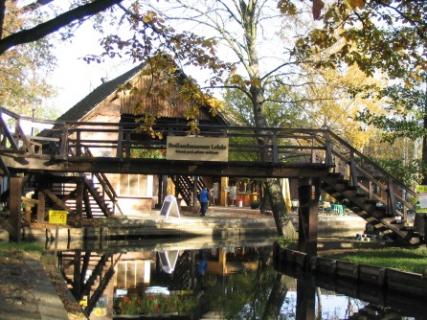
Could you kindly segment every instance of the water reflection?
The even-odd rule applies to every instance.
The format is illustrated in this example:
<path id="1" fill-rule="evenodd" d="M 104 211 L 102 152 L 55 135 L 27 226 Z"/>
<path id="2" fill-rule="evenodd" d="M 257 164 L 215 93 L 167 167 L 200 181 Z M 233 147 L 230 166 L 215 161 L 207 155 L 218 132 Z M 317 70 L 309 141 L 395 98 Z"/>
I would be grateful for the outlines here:
<path id="1" fill-rule="evenodd" d="M 64 277 L 72 293 L 90 319 L 128 319 L 132 317 L 136 319 L 293 319 L 408 319 L 404 316 L 415 314 L 403 309 L 392 310 L 389 306 L 380 306 L 367 302 L 318 287 L 318 280 L 308 274 L 301 275 L 294 270 L 275 271 L 272 265 L 271 246 L 258 247 L 236 246 L 223 246 L 196 250 L 186 250 L 181 247 L 179 250 L 143 250 L 117 253 L 97 251 L 66 251 L 58 253 L 58 260 Z"/>

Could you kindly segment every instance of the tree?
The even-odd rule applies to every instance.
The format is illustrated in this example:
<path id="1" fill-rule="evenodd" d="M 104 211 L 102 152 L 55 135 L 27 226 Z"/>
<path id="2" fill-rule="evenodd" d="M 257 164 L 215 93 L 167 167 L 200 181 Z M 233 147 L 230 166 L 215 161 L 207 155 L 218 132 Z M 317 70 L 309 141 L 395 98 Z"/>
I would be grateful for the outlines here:
<path id="1" fill-rule="evenodd" d="M 318 80 L 313 80 L 305 92 L 304 96 L 308 102 L 303 106 L 307 111 L 311 120 L 311 126 L 318 127 L 326 127 L 330 129 L 341 136 L 356 148 L 363 152 L 365 147 L 371 140 L 370 138 L 377 135 L 379 131 L 372 126 L 364 125 L 354 120 L 359 111 L 366 110 L 373 112 L 381 112 L 383 101 L 374 94 L 366 94 L 366 91 L 370 93 L 378 87 L 383 86 L 383 81 L 377 80 L 368 76 L 355 65 L 346 68 L 342 71 L 331 68 L 318 68 L 315 76 Z"/>
<path id="2" fill-rule="evenodd" d="M 267 88 L 270 97 L 269 101 L 266 101 L 264 105 L 264 114 L 268 127 L 298 128 L 305 127 L 310 127 L 308 115 L 304 110 L 301 94 L 292 91 L 285 87 L 280 86 L 273 88 Z M 235 122 L 248 126 L 255 126 L 254 115 L 252 105 L 249 98 L 244 93 L 239 90 L 226 89 L 224 95 L 225 110 L 230 113 Z"/>
<path id="3" fill-rule="evenodd" d="M 350 65 L 357 64 L 360 69 L 369 75 L 381 72 L 390 79 L 390 84 L 387 88 L 379 89 L 379 95 L 387 101 L 385 113 L 379 114 L 366 110 L 359 115 L 358 119 L 386 130 L 385 138 L 390 141 L 397 137 L 419 138 L 423 140 L 422 164 L 427 162 L 427 139 L 426 92 L 424 88 L 426 81 L 425 71 L 427 66 L 425 53 L 427 49 L 427 22 L 425 18 L 427 14 L 427 5 L 426 1 L 382 0 L 371 1 L 361 1 L 356 9 L 354 5 L 356 1 L 336 1 L 326 11 L 323 16 L 323 27 L 313 30 L 307 38 L 299 40 L 296 52 L 298 56 L 303 57 L 315 55 L 329 48 L 333 54 L 325 63 L 335 67 L 343 64 Z M 424 168 L 423 175 L 424 183 L 427 183 L 427 175 Z"/>
<path id="4" fill-rule="evenodd" d="M 208 88 L 215 88 L 237 90 L 244 97 L 242 101 L 249 102 L 250 109 L 246 110 L 250 118 L 248 122 L 254 124 L 254 132 L 261 133 L 269 126 L 267 113 L 276 107 L 275 112 L 290 102 L 290 95 L 285 94 L 290 88 L 303 86 L 303 84 L 288 80 L 297 72 L 302 71 L 298 66 L 302 61 L 291 57 L 292 43 L 287 49 L 284 45 L 279 62 L 275 61 L 275 65 L 266 69 L 259 49 L 263 31 L 267 32 L 269 24 L 282 19 L 278 10 L 276 1 L 245 0 L 211 1 L 201 1 L 195 2 L 176 0 L 175 2 L 179 7 L 178 12 L 173 10 L 164 12 L 166 19 L 177 19 L 181 21 L 189 21 L 193 24 L 192 28 L 203 28 L 201 32 L 216 39 L 222 48 L 226 48 L 232 57 L 227 61 L 235 61 L 234 68 L 223 83 L 214 82 L 209 84 Z M 257 142 L 260 147 L 259 159 L 265 161 L 271 161 L 271 156 L 265 147 L 272 143 L 266 138 L 258 138 Z M 287 10 L 290 16 L 296 15 L 296 9 Z M 274 213 L 276 220 L 280 223 L 281 215 Z M 267 184 L 268 189 L 272 186 Z M 278 96 L 278 89 L 281 93 Z"/>
<path id="5" fill-rule="evenodd" d="M 0 92 L 0 105 L 15 109 L 14 111 L 28 115 L 34 114 L 41 115 L 45 110 L 40 107 L 42 99 L 51 95 L 52 90 L 45 80 L 45 73 L 50 71 L 55 64 L 55 60 L 51 53 L 51 48 L 45 39 L 40 41 L 18 47 L 13 48 L 0 56 L 0 79 L 1 83 Z M 9 14 L 3 17 L 3 22 L 7 27 L 2 33 L 5 37 L 29 23 L 37 21 L 38 17 L 34 17 L 22 14 L 13 2 L 8 2 L 5 6 Z"/>

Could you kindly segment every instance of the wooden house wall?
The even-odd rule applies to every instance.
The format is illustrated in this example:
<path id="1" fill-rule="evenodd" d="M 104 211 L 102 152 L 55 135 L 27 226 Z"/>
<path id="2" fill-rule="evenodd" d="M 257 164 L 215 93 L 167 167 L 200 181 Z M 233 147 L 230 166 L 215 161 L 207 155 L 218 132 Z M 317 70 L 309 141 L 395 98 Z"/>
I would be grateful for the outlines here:
<path id="1" fill-rule="evenodd" d="M 139 89 L 127 94 L 124 92 L 119 95 L 120 110 L 121 114 L 129 114 L 138 115 L 146 113 L 152 114 L 159 118 L 185 118 L 185 113 L 191 103 L 180 94 L 178 86 L 174 83 L 163 81 L 161 84 L 159 79 L 155 84 L 149 76 L 136 76 L 133 80 L 134 87 Z M 209 115 L 200 111 L 199 120 L 210 120 Z"/>
<path id="2" fill-rule="evenodd" d="M 138 90 L 116 90 L 84 116 L 80 121 L 91 122 L 119 123 L 123 115 L 140 115 L 146 113 L 152 114 L 159 118 L 174 118 L 183 119 L 190 102 L 181 96 L 178 87 L 175 83 L 165 81 L 154 83 L 150 76 L 140 75 L 136 75 L 131 81 L 134 87 L 138 88 Z M 107 176 L 120 198 L 119 203 L 125 213 L 146 211 L 151 209 L 157 201 L 158 191 L 158 179 L 141 175 L 119 174 L 108 174 Z M 96 133 L 82 133 L 82 139 L 100 140 L 109 141 L 117 141 L 118 137 L 117 133 L 94 132 Z M 100 156 L 116 156 L 117 149 L 113 148 L 90 148 L 93 155 Z M 199 121 L 213 121 L 208 111 L 203 110 L 199 115 Z M 167 193 L 174 194 L 174 190 L 170 189 Z M 147 190 L 148 183 L 151 183 L 150 190 Z M 172 183 L 168 183 L 168 187 L 172 187 Z M 156 94 L 156 87 L 158 92 L 163 94 Z M 157 89 L 161 86 L 161 90 Z"/>

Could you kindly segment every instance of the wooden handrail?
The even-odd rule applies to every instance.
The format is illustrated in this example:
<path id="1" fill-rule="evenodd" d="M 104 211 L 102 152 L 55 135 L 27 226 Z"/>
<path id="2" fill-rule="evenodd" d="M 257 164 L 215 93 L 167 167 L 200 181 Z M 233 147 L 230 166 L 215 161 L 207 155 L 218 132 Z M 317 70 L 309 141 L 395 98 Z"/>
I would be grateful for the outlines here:
<path id="1" fill-rule="evenodd" d="M 269 153 L 270 161 L 274 162 L 282 160 L 284 152 L 293 149 L 307 149 L 313 152 L 315 149 L 325 150 L 325 163 L 332 165 L 331 154 L 337 156 L 340 149 L 352 154 L 352 158 L 344 159 L 356 169 L 369 172 L 371 176 L 376 176 L 375 171 L 391 182 L 392 187 L 406 190 L 407 194 L 414 196 L 414 192 L 398 179 L 386 171 L 374 161 L 364 155 L 339 136 L 328 129 L 298 128 L 274 128 L 264 127 L 260 128 L 206 124 L 200 124 L 199 127 L 203 135 L 226 136 L 232 139 L 241 137 L 252 138 L 266 138 L 269 142 L 262 148 Z M 53 125 L 53 129 L 46 129 L 43 134 L 37 137 L 38 142 L 43 142 L 43 135 L 51 135 L 64 134 L 64 130 L 67 131 L 61 140 L 60 154 L 65 160 L 69 153 L 69 148 L 74 147 L 78 155 L 80 147 L 111 147 L 107 144 L 122 146 L 127 150 L 118 147 L 118 156 L 126 156 L 130 148 L 138 147 L 149 148 L 164 148 L 164 143 L 157 140 L 151 140 L 147 143 L 136 139 L 130 139 L 132 134 L 141 134 L 134 131 L 139 125 L 133 122 L 125 123 L 91 122 L 59 121 L 42 120 L 20 115 L 0 106 L 0 113 L 4 113 L 18 121 L 23 119 L 36 123 L 44 123 Z M 152 129 L 169 134 L 188 135 L 188 123 L 174 123 L 173 125 L 167 124 L 156 124 Z M 119 133 L 124 137 L 124 141 L 87 139 L 83 138 L 81 134 L 94 132 Z M 249 152 L 256 152 L 257 146 L 253 144 L 233 143 L 230 147 Z M 14 142 L 12 134 L 8 135 L 5 129 L 5 133 L 16 152 L 17 146 Z M 80 135 L 80 139 L 71 138 L 75 134 Z M 53 142 L 46 139 L 45 144 Z M 373 169 L 368 169 L 369 165 Z M 379 181 L 375 177 L 374 181 Z M 25 143 L 25 136 L 23 142 Z"/>
<path id="2" fill-rule="evenodd" d="M 371 165 L 378 171 L 382 173 L 385 177 L 390 177 L 393 181 L 393 183 L 397 184 L 401 187 L 402 187 L 415 196 L 415 192 L 410 189 L 402 182 L 391 174 L 385 170 L 379 165 L 376 162 L 364 155 L 359 151 L 353 147 L 346 141 L 328 129 L 328 133 L 342 145 L 344 146 L 352 152 Z"/>

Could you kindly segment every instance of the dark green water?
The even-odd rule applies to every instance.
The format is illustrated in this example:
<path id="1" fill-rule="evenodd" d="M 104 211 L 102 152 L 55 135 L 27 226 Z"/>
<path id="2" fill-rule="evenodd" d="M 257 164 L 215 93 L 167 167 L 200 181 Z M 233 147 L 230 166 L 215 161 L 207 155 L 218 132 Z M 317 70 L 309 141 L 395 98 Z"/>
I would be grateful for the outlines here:
<path id="1" fill-rule="evenodd" d="M 58 254 L 58 262 L 72 294 L 83 305 L 83 309 L 90 319 L 423 319 L 427 312 L 425 303 L 404 297 L 394 296 L 374 289 L 361 287 L 351 283 L 341 283 L 327 279 L 317 279 L 309 274 L 301 274 L 294 270 L 277 272 L 273 266 L 272 253 L 272 246 L 264 241 L 210 243 L 201 241 L 185 242 L 180 243 L 169 240 L 155 244 L 152 240 L 148 246 L 142 239 L 140 245 L 134 242 L 132 247 L 112 248 L 108 249 L 63 251 Z"/>

